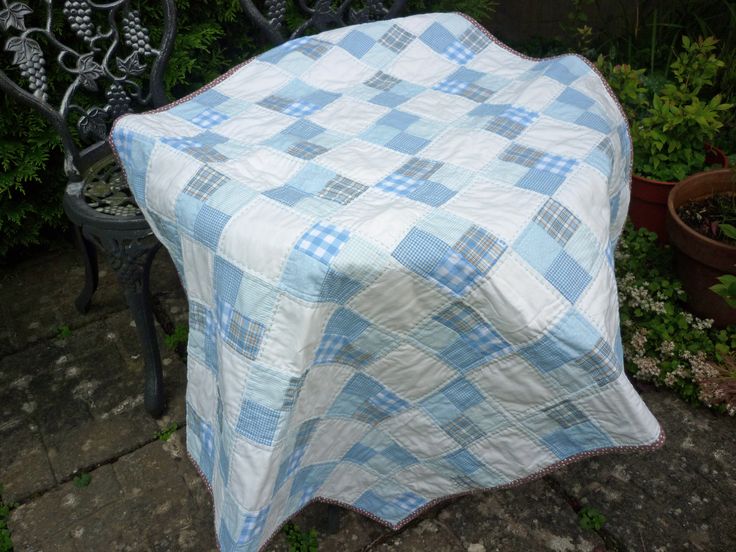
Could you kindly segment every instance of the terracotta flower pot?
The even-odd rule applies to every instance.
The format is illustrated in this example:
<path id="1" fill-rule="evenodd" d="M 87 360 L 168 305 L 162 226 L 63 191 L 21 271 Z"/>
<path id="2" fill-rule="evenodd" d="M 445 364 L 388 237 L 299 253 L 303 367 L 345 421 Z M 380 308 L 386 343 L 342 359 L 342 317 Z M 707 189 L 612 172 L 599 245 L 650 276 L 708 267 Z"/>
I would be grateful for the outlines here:
<path id="1" fill-rule="evenodd" d="M 717 278 L 725 274 L 736 274 L 736 247 L 709 238 L 699 233 L 684 223 L 677 213 L 677 209 L 684 204 L 691 201 L 705 198 L 719 192 L 736 193 L 736 172 L 728 168 L 698 173 L 687 178 L 675 186 L 669 196 L 667 206 L 667 231 L 676 256 L 677 270 L 688 298 L 688 305 L 693 313 L 700 318 L 712 318 L 717 328 L 736 323 L 736 309 L 730 308 L 723 298 L 708 288 L 717 283 Z"/>
<path id="2" fill-rule="evenodd" d="M 647 178 L 634 174 L 632 177 L 631 198 L 629 209 L 629 217 L 636 228 L 643 227 L 655 232 L 658 236 L 660 245 L 668 243 L 665 221 L 667 209 L 667 200 L 670 192 L 678 182 L 661 181 Z M 706 165 L 720 165 L 724 168 L 728 167 L 728 159 L 723 151 L 712 146 L 706 146 Z"/>

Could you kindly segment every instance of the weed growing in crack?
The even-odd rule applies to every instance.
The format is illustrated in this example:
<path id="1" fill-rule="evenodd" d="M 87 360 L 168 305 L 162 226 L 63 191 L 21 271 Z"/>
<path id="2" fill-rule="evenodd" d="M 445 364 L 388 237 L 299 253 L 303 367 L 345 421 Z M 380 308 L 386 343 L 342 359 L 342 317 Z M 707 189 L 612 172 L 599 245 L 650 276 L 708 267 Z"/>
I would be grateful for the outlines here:
<path id="1" fill-rule="evenodd" d="M 188 340 L 188 326 L 184 324 L 178 324 L 174 329 L 173 333 L 164 337 L 165 344 L 169 349 L 174 350 L 181 345 L 186 345 Z"/>
<path id="2" fill-rule="evenodd" d="M 74 477 L 73 482 L 76 488 L 84 488 L 88 486 L 91 482 L 92 478 L 91 474 L 83 472 L 78 475 Z"/>
<path id="3" fill-rule="evenodd" d="M 2 497 L 3 491 L 2 485 L 0 485 L 0 552 L 12 552 L 14 550 L 10 532 L 7 523 L 10 516 L 10 512 L 13 506 L 13 505 L 5 503 Z"/>
<path id="4" fill-rule="evenodd" d="M 317 532 L 314 528 L 307 531 L 300 530 L 297 526 L 292 523 L 288 523 L 284 526 L 283 531 L 286 537 L 290 552 L 318 552 L 318 547 Z"/>
<path id="5" fill-rule="evenodd" d="M 579 523 L 580 527 L 586 530 L 590 530 L 597 531 L 603 528 L 606 522 L 606 517 L 599 511 L 596 508 L 585 506 L 578 511 Z"/>
<path id="6" fill-rule="evenodd" d="M 153 436 L 162 441 L 168 441 L 172 436 L 178 429 L 178 424 L 175 422 L 173 422 L 158 432 Z"/>

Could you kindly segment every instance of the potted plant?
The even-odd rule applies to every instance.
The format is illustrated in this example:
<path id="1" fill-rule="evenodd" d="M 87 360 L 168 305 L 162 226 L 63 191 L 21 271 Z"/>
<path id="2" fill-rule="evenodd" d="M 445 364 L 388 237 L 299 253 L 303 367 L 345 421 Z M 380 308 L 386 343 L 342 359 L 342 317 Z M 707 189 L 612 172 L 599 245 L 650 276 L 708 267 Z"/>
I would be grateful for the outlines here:
<path id="1" fill-rule="evenodd" d="M 666 243 L 665 217 L 668 194 L 678 181 L 713 164 L 726 167 L 728 163 L 724 153 L 710 145 L 723 124 L 724 115 L 733 105 L 723 102 L 719 93 L 708 99 L 707 90 L 724 64 L 715 54 L 716 38 L 710 37 L 693 41 L 684 35 L 681 50 L 669 67 L 672 78 L 663 82 L 651 76 L 647 77 L 644 69 L 634 69 L 627 65 L 613 66 L 600 57 L 597 66 L 606 74 L 611 86 L 618 96 L 630 122 L 634 156 L 634 174 L 632 178 L 632 192 L 629 214 L 635 226 L 647 228 L 657 233 L 661 243 Z"/>
<path id="2" fill-rule="evenodd" d="M 736 311 L 734 299 L 736 276 L 736 173 L 728 168 L 698 173 L 677 184 L 670 193 L 667 206 L 667 228 L 670 240 L 675 252 L 678 273 L 687 296 L 688 305 L 694 314 L 701 318 L 710 318 L 718 328 L 736 323 Z"/>

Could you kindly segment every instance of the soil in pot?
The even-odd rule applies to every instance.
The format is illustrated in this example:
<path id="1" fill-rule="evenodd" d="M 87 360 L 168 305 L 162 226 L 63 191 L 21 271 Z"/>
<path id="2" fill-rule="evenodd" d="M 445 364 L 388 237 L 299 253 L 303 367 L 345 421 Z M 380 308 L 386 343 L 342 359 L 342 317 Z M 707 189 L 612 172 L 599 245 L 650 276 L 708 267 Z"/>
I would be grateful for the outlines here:
<path id="1" fill-rule="evenodd" d="M 688 298 L 688 304 L 693 313 L 701 318 L 711 318 L 718 327 L 736 324 L 736 309 L 731 308 L 722 297 L 710 290 L 720 276 L 736 273 L 736 245 L 719 230 L 719 224 L 732 224 L 732 217 L 736 217 L 736 173 L 730 170 L 724 169 L 699 173 L 684 180 L 673 189 L 668 199 L 667 229 L 676 257 L 678 274 Z"/>
<path id="2" fill-rule="evenodd" d="M 629 211 L 629 217 L 636 228 L 643 227 L 656 233 L 660 244 L 668 244 L 668 237 L 666 226 L 667 200 L 670 192 L 677 183 L 656 180 L 633 174 L 632 178 L 631 197 Z M 724 168 L 728 167 L 728 159 L 724 152 L 712 146 L 706 146 L 706 164 Z"/>

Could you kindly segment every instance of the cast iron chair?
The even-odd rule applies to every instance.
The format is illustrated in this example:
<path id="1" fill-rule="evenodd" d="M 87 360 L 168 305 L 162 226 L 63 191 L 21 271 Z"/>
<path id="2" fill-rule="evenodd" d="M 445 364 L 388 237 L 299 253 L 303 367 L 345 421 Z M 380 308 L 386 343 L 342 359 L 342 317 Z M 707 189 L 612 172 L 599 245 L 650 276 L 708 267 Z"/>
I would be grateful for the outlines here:
<path id="1" fill-rule="evenodd" d="M 163 75 L 174 43 L 176 14 L 173 0 L 163 0 L 163 34 L 157 50 L 151 45 L 148 29 L 142 24 L 140 12 L 132 8 L 130 0 L 116 0 L 100 3 L 89 0 L 66 0 L 62 5 L 64 36 L 76 34 L 75 44 L 64 44 L 54 31 L 55 1 L 46 0 L 44 9 L 37 13 L 24 3 L 0 0 L 0 28 L 6 34 L 5 50 L 12 58 L 9 64 L 4 59 L 0 73 L 0 90 L 35 109 L 47 118 L 61 137 L 65 155 L 64 169 L 69 181 L 62 203 L 68 218 L 72 221 L 85 264 L 85 284 L 75 303 L 79 312 L 87 312 L 98 283 L 97 247 L 105 251 L 122 287 L 135 321 L 145 364 L 144 407 L 152 416 L 159 416 L 164 408 L 163 377 L 149 291 L 149 278 L 152 261 L 160 246 L 137 206 L 106 143 L 107 134 L 113 119 L 134 109 L 158 107 L 168 102 L 163 90 Z M 297 0 L 297 6 L 305 20 L 296 30 L 288 35 L 285 24 L 287 0 L 267 0 L 258 6 L 250 0 L 240 0 L 243 10 L 273 45 L 305 34 L 378 19 L 395 17 L 404 7 L 406 0 L 394 0 L 388 10 L 380 0 L 317 0 L 308 4 L 305 0 Z M 63 90 L 49 90 L 45 67 L 44 49 L 54 51 L 59 68 L 70 75 L 71 83 Z M 94 97 L 105 99 L 104 107 L 94 107 Z M 38 27 L 27 23 L 26 19 L 37 19 Z"/>
<path id="2" fill-rule="evenodd" d="M 0 90 L 40 112 L 60 135 L 64 151 L 64 170 L 68 179 L 63 205 L 82 251 L 85 265 L 85 284 L 75 303 L 80 312 L 87 312 L 98 283 L 97 246 L 105 251 L 121 285 L 136 324 L 145 364 L 144 407 L 153 415 L 159 415 L 163 408 L 162 372 L 148 288 L 150 266 L 159 244 L 132 198 L 105 140 L 112 120 L 136 107 L 151 108 L 168 103 L 163 87 L 163 74 L 174 43 L 176 14 L 173 0 L 162 0 L 164 20 L 162 39 L 157 49 L 151 43 L 148 29 L 142 24 L 140 12 L 131 8 L 129 0 L 117 0 L 101 3 L 85 0 L 47 1 L 34 11 L 24 3 L 1 0 L 0 26 L 5 33 L 6 56 L 0 70 Z M 60 70 L 70 75 L 70 83 L 62 90 L 52 90 L 48 82 L 44 65 L 55 57 Z M 102 98 L 105 103 L 101 108 L 94 104 Z M 62 37 L 54 31 L 63 25 Z M 73 37 L 66 44 L 61 41 L 66 37 Z M 54 21 L 61 14 L 63 21 Z"/>

